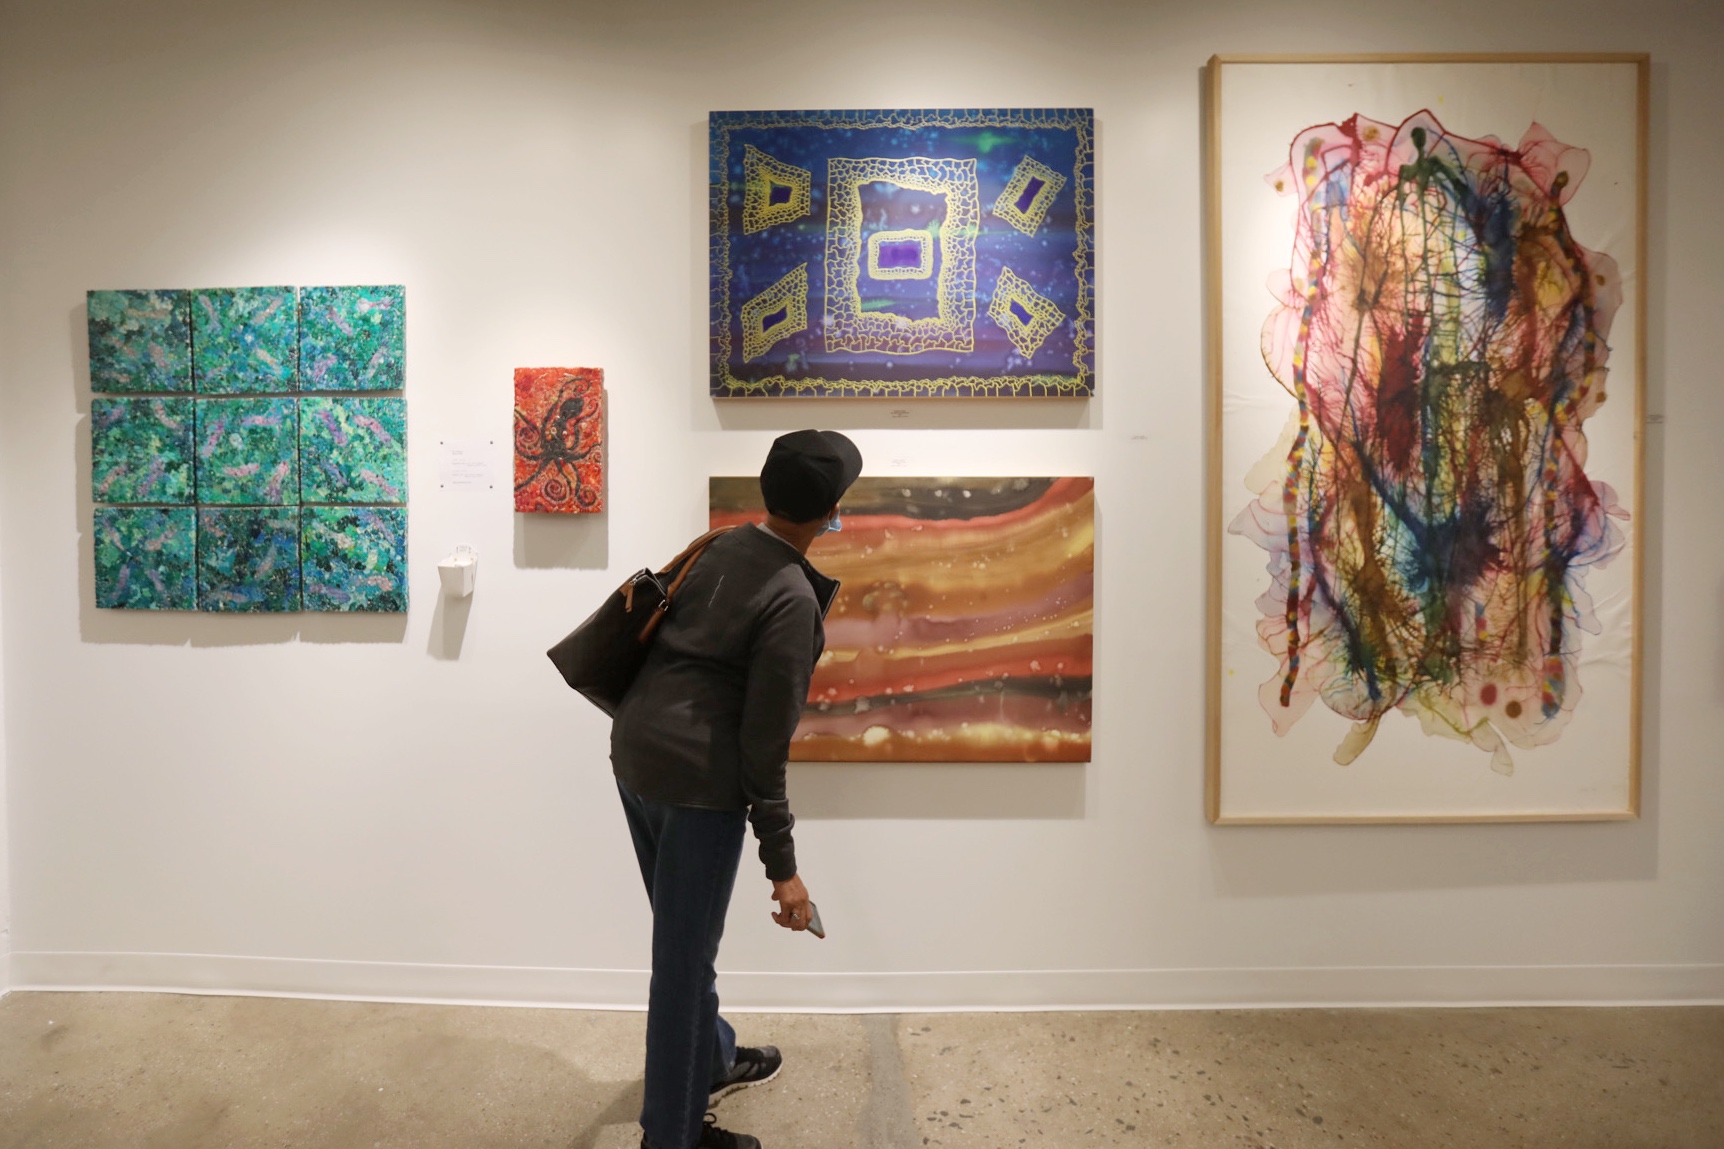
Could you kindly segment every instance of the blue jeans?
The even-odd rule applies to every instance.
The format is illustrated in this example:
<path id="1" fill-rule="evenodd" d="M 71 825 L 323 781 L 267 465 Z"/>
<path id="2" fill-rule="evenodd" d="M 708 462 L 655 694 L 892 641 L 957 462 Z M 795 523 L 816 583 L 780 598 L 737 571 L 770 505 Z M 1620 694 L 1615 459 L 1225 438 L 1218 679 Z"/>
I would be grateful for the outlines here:
<path id="1" fill-rule="evenodd" d="M 735 1062 L 735 1032 L 719 1015 L 715 965 L 745 835 L 747 812 L 674 806 L 641 797 L 618 782 L 618 788 L 653 913 L 652 972 L 647 1021 L 644 1097 L 640 1123 L 653 1149 L 692 1149 L 699 1139 L 711 1084 L 729 1072 Z"/>

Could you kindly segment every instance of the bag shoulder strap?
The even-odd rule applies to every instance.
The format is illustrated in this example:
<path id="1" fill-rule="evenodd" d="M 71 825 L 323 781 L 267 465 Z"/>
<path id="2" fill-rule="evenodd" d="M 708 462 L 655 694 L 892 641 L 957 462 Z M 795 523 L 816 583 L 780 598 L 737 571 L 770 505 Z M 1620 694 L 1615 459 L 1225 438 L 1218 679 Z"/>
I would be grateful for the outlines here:
<path id="1" fill-rule="evenodd" d="M 693 542 L 662 571 L 661 575 L 677 570 L 676 576 L 666 588 L 667 601 L 673 596 L 687 577 L 698 559 L 707 547 L 720 536 L 733 529 L 732 527 L 722 527 L 706 533 Z"/>
<path id="2" fill-rule="evenodd" d="M 649 641 L 668 612 L 669 605 L 704 550 L 716 539 L 734 528 L 722 527 L 706 533 L 695 540 L 658 572 L 661 577 L 676 571 L 675 577 L 665 588 L 665 609 L 655 613 L 643 629 L 640 638 L 643 643 Z"/>
<path id="3" fill-rule="evenodd" d="M 728 526 L 715 529 L 700 536 L 692 542 L 658 572 L 661 576 L 670 574 L 681 566 L 684 573 L 692 565 L 694 560 L 718 537 L 734 529 Z"/>
<path id="4" fill-rule="evenodd" d="M 722 527 L 706 533 L 693 541 L 656 573 L 662 578 L 675 571 L 679 572 L 670 589 L 679 585 L 693 563 L 710 543 L 719 536 L 730 531 L 734 527 Z M 632 610 L 632 602 L 635 580 L 647 572 L 643 571 L 628 580 L 618 588 L 618 593 L 624 594 L 628 609 Z"/>

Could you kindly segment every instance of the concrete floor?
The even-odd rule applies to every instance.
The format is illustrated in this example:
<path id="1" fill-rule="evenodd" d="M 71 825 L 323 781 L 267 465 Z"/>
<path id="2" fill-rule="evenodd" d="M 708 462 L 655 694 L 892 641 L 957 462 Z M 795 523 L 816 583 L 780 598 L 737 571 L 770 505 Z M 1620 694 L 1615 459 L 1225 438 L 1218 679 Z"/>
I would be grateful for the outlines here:
<path id="1" fill-rule="evenodd" d="M 779 1044 L 788 1060 L 779 1080 L 732 1096 L 718 1107 L 722 1124 L 761 1136 L 766 1149 L 1161 1146 L 1299 1149 L 1353 1145 L 1437 1149 L 1724 1149 L 1724 1008 L 1395 1010 L 857 1016 L 738 1015 L 744 1042 Z M 154 995 L 16 993 L 0 1001 L 0 1149 L 49 1147 L 422 1149 L 551 1146 L 561 1149 L 634 1149 L 644 1020 L 641 1014 Z"/>

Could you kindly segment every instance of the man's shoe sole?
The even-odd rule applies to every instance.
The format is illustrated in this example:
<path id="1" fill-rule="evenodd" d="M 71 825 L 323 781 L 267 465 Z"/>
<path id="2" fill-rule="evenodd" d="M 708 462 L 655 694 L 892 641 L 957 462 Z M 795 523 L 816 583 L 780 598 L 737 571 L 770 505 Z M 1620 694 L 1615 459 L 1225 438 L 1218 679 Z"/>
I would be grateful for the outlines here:
<path id="1" fill-rule="evenodd" d="M 783 1067 L 782 1060 L 772 1073 L 762 1078 L 732 1083 L 724 1086 L 709 1094 L 709 1104 L 715 1105 L 724 1098 L 749 1087 L 763 1084 L 773 1081 L 782 1071 Z"/>

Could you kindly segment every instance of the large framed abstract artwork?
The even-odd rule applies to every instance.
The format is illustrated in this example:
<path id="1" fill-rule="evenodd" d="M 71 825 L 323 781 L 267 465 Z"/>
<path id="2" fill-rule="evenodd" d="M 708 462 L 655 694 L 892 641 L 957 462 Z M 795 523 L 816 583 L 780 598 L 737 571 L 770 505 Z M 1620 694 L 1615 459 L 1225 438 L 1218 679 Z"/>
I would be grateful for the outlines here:
<path id="1" fill-rule="evenodd" d="M 710 390 L 713 397 L 1084 397 L 1095 391 L 1093 112 L 1088 109 L 982 109 L 968 110 L 713 112 L 709 119 L 711 264 Z"/>
<path id="2" fill-rule="evenodd" d="M 94 582 L 97 607 L 129 610 L 235 612 L 403 612 L 407 610 L 406 506 L 405 291 L 401 285 L 94 291 L 87 294 L 91 385 L 91 431 Z"/>
<path id="3" fill-rule="evenodd" d="M 842 530 L 818 538 L 809 551 L 811 562 L 843 584 L 825 622 L 826 644 L 790 754 L 794 761 L 1082 762 L 1090 759 L 1094 544 L 1094 479 L 1088 478 L 864 478 L 852 485 L 841 506 Z M 709 486 L 711 526 L 747 525 L 765 517 L 755 478 L 714 478 Z"/>
<path id="4" fill-rule="evenodd" d="M 1217 58 L 1209 63 L 1210 653 L 1208 817 L 1221 823 L 1600 820 L 1638 815 L 1647 60 L 1642 55 L 1457 57 Z"/>

